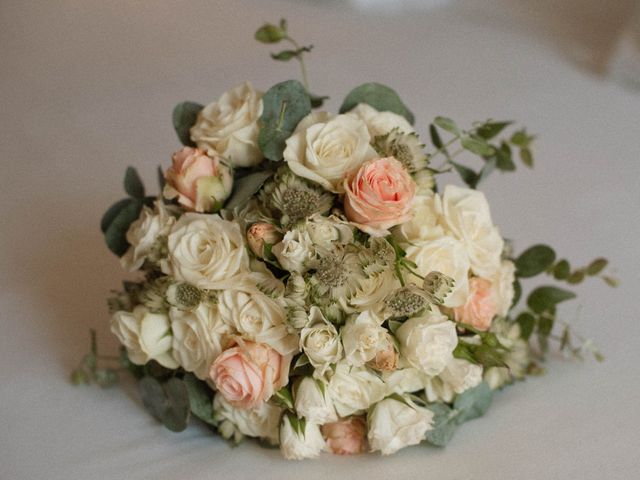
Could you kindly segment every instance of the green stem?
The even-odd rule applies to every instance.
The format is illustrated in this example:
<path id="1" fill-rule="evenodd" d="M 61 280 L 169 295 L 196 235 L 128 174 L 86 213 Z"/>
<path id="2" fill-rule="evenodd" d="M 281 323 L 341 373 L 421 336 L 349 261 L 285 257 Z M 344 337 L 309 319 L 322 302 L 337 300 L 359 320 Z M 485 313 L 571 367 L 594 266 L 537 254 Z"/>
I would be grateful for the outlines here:
<path id="1" fill-rule="evenodd" d="M 303 56 L 304 56 L 304 52 L 300 51 L 299 55 L 296 57 L 300 64 L 302 73 L 303 81 L 304 86 L 308 93 L 310 92 L 308 79 L 306 67 Z M 294 46 L 296 50 L 300 50 L 301 48 L 297 42 L 292 38 L 288 36 L 285 36 L 284 39 L 290 42 Z"/>

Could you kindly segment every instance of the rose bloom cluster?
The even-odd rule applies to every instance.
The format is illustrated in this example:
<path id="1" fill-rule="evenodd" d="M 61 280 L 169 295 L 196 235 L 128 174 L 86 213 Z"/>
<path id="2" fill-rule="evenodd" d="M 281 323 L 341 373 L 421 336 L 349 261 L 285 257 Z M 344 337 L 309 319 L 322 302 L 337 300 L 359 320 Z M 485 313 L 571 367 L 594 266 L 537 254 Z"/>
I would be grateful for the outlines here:
<path id="1" fill-rule="evenodd" d="M 219 431 L 226 438 L 257 437 L 279 446 L 286 459 L 314 458 L 324 451 L 344 455 L 376 450 L 385 455 L 422 441 L 435 422 L 429 403 L 453 402 L 455 397 L 485 380 L 496 389 L 527 363 L 527 352 L 516 332 L 505 331 L 502 320 L 513 301 L 514 264 L 503 258 L 504 241 L 494 225 L 485 195 L 477 191 L 450 185 L 435 194 L 433 178 L 414 128 L 401 116 L 362 104 L 342 115 L 315 111 L 302 120 L 286 142 L 283 163 L 248 202 L 234 209 L 223 208 L 234 187 L 234 174 L 242 168 L 259 168 L 264 162 L 258 143 L 263 94 L 245 82 L 202 109 L 190 132 L 193 145 L 175 153 L 165 175 L 164 196 L 145 209 L 126 234 L 130 247 L 121 260 L 125 269 L 146 274 L 138 289 L 120 298 L 110 326 L 135 365 L 155 361 L 164 367 L 193 373 L 215 392 L 213 404 Z M 494 367 L 489 370 L 453 355 L 464 331 L 474 341 L 462 324 L 477 332 L 492 331 L 512 347 L 505 360 L 511 368 Z"/>

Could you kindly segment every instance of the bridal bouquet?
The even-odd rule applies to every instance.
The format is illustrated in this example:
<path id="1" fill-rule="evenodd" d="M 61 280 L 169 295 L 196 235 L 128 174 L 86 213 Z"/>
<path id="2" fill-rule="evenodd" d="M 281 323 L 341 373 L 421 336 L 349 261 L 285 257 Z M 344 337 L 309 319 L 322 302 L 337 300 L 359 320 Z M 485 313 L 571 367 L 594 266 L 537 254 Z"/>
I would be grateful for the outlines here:
<path id="1" fill-rule="evenodd" d="M 279 448 L 287 459 L 315 458 L 323 451 L 349 455 L 370 450 L 388 454 L 423 441 L 440 447 L 448 442 L 459 424 L 484 414 L 495 390 L 543 370 L 540 365 L 550 340 L 558 340 L 561 351 L 579 356 L 588 351 L 600 357 L 591 343 L 575 336 L 567 324 L 556 319 L 557 305 L 576 296 L 570 290 L 549 284 L 531 289 L 525 301 L 520 302 L 522 280 L 540 275 L 573 285 L 590 276 L 601 276 L 608 284 L 616 281 L 603 273 L 607 260 L 597 259 L 585 267 L 574 268 L 546 245 L 534 245 L 517 255 L 494 224 L 485 195 L 474 188 L 493 170 L 514 171 L 517 157 L 531 168 L 533 136 L 507 122 L 488 120 L 465 129 L 443 116 L 429 124 L 427 146 L 413 127 L 414 116 L 392 88 L 369 82 L 350 91 L 336 114 L 320 109 L 326 97 L 310 94 L 303 58 L 312 48 L 298 46 L 282 23 L 260 27 L 255 38 L 265 43 L 289 42 L 293 48 L 272 54 L 277 61 L 299 60 L 305 81 L 285 80 L 262 93 L 247 82 L 227 91 L 206 106 L 186 101 L 175 108 L 172 121 L 183 147 L 172 155 L 169 167 L 160 171 L 161 196 L 149 196 L 133 167 L 125 172 L 126 197 L 107 210 L 101 225 L 109 248 L 119 256 L 123 268 L 138 275 L 110 298 L 111 330 L 122 344 L 120 358 L 99 356 L 94 333 L 91 350 L 72 376 L 75 383 L 93 381 L 104 386 L 115 382 L 118 370 L 128 369 L 138 381 L 143 405 L 170 430 L 181 431 L 194 416 L 234 443 L 251 436 Z M 438 174 L 457 171 L 466 187 L 437 184 Z M 480 168 L 466 166 L 473 155 Z M 116 360 L 121 368 L 104 364 Z"/>

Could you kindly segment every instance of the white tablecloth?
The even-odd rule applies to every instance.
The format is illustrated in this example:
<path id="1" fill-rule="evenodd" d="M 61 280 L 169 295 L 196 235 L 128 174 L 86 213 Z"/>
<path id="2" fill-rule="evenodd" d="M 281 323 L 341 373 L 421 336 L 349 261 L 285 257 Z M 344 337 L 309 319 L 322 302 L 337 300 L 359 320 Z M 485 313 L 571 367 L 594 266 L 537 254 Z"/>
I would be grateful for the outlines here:
<path id="1" fill-rule="evenodd" d="M 567 479 L 637 478 L 640 440 L 640 317 L 638 313 L 640 257 L 640 96 L 605 79 L 598 70 L 567 53 L 577 50 L 598 60 L 615 41 L 603 7 L 585 11 L 586 2 L 458 2 L 444 9 L 410 10 L 386 17 L 353 9 L 338 1 L 241 0 L 174 2 L 3 0 L 0 6 L 0 157 L 1 161 L 0 338 L 0 479 L 87 479 L 332 478 L 341 473 L 349 478 L 520 479 L 562 478 Z M 250 442 L 235 450 L 197 425 L 178 435 L 165 430 L 143 410 L 132 385 L 108 390 L 70 386 L 67 377 L 88 347 L 88 327 L 97 328 L 104 351 L 115 351 L 116 345 L 108 332 L 105 298 L 123 277 L 117 260 L 106 249 L 97 224 L 105 208 L 121 196 L 121 180 L 126 165 L 136 165 L 152 189 L 156 170 L 178 146 L 169 117 L 174 104 L 185 99 L 206 102 L 248 78 L 260 89 L 298 75 L 297 64 L 277 64 L 267 57 L 271 49 L 252 40 L 254 29 L 265 20 L 287 16 L 293 36 L 316 46 L 308 61 L 313 91 L 332 96 L 329 106 L 335 109 L 351 87 L 372 79 L 393 86 L 417 114 L 417 128 L 423 132 L 434 115 L 444 114 L 465 122 L 489 117 L 517 119 L 537 133 L 535 170 L 494 176 L 485 185 L 496 222 L 520 250 L 536 242 L 549 242 L 578 266 L 598 255 L 608 255 L 622 284 L 611 291 L 595 279 L 579 286 L 580 300 L 563 306 L 562 314 L 598 343 L 608 360 L 581 364 L 553 358 L 547 374 L 500 392 L 487 416 L 464 425 L 447 448 L 414 447 L 388 458 L 372 455 L 293 463 Z"/>

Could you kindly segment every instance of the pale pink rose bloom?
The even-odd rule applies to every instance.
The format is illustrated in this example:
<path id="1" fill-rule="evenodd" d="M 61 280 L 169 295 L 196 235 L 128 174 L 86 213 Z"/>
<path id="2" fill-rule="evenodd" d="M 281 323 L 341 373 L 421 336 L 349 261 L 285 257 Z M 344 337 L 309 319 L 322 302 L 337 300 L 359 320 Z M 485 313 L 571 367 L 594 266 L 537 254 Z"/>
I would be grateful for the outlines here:
<path id="1" fill-rule="evenodd" d="M 492 320 L 497 312 L 497 304 L 495 295 L 492 289 L 492 284 L 489 280 L 479 277 L 474 277 L 469 280 L 469 287 L 470 293 L 465 304 L 454 309 L 455 321 L 468 324 L 479 330 L 485 331 L 490 328 Z"/>
<path id="2" fill-rule="evenodd" d="M 279 229 L 273 225 L 265 222 L 259 222 L 251 225 L 247 232 L 247 241 L 252 251 L 257 257 L 262 258 L 264 254 L 264 245 L 266 244 L 273 245 L 282 241 L 283 236 Z"/>
<path id="3" fill-rule="evenodd" d="M 257 407 L 267 400 L 278 390 L 288 383 L 288 373 L 291 356 L 284 357 L 266 344 L 244 341 L 239 339 L 237 345 L 222 352 L 211 365 L 209 375 L 216 388 L 230 404 L 238 408 L 248 409 Z"/>
<path id="4" fill-rule="evenodd" d="M 165 174 L 166 183 L 164 191 L 164 197 L 170 199 L 177 198 L 178 202 L 188 210 L 208 213 L 219 210 L 232 191 L 232 178 L 230 170 L 226 165 L 222 164 L 217 156 L 211 157 L 207 155 L 201 150 L 189 147 L 185 147 L 172 155 L 172 166 L 168 168 Z"/>
<path id="5" fill-rule="evenodd" d="M 344 181 L 345 194 L 344 201 L 344 207 L 347 218 L 361 230 L 373 236 L 385 236 L 389 234 L 388 229 L 394 226 L 408 221 L 412 218 L 411 209 L 417 185 L 399 161 L 392 157 L 374 159 L 362 164 L 358 171 Z"/>
<path id="6" fill-rule="evenodd" d="M 367 429 L 364 417 L 358 416 L 351 416 L 339 420 L 335 422 L 325 424 L 321 426 L 321 430 L 330 451 L 335 454 L 342 455 L 349 455 L 363 453 L 366 448 L 366 433 Z"/>

